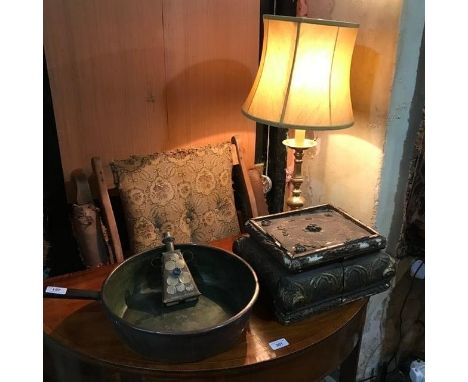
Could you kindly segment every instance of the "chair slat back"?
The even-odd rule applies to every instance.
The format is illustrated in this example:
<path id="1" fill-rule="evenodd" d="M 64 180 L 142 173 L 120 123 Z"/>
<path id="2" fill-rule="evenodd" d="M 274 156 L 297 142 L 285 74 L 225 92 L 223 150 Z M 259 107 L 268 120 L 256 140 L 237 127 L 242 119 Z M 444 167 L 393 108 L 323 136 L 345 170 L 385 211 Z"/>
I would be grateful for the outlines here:
<path id="1" fill-rule="evenodd" d="M 99 199 L 112 248 L 115 257 L 110 261 L 119 263 L 124 260 L 124 255 L 117 225 L 109 194 L 110 191 L 116 188 L 111 170 L 109 166 L 103 167 L 102 160 L 98 157 L 93 157 L 91 161 Z M 232 146 L 233 172 L 239 175 L 236 183 L 238 184 L 234 191 L 240 193 L 240 198 L 245 210 L 242 217 L 244 221 L 250 218 L 258 216 L 258 212 L 257 203 L 247 168 L 244 163 L 242 150 L 238 138 L 234 136 L 231 140 Z M 262 205 L 261 211 L 266 210 L 266 203 L 264 198 L 258 202 Z M 106 173 L 110 173 L 106 177 Z"/>

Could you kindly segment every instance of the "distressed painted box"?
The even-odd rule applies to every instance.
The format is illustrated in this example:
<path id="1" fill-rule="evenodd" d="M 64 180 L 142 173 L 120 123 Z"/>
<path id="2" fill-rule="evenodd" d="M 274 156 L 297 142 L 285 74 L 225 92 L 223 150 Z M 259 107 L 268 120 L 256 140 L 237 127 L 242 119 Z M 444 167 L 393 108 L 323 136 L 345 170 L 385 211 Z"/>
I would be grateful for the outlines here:
<path id="1" fill-rule="evenodd" d="M 322 205 L 314 207 L 252 219 L 246 223 L 246 229 L 249 234 L 238 239 L 234 244 L 233 251 L 250 263 L 256 272 L 260 282 L 262 292 L 272 304 L 275 315 L 280 323 L 287 324 L 300 320 L 315 313 L 367 296 L 382 292 L 389 288 L 395 272 L 395 261 L 384 250 L 387 241 L 379 233 L 363 224 L 344 212 L 330 205 Z"/>
<path id="2" fill-rule="evenodd" d="M 376 231 L 367 226 L 340 209 L 328 204 L 327 204 L 250 219 L 245 226 L 246 231 L 273 257 L 289 270 L 297 272 L 326 263 L 334 262 L 372 252 L 385 248 L 386 244 L 386 239 Z"/>

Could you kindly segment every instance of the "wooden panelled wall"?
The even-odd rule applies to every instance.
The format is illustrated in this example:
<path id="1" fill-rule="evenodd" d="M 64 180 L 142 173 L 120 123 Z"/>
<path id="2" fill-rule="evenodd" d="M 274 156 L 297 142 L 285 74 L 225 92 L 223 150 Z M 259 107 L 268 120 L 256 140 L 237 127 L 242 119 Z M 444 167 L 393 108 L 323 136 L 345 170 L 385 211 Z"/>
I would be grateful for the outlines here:
<path id="1" fill-rule="evenodd" d="M 91 170 L 90 161 L 91 156 L 100 156 L 106 165 L 111 159 L 123 159 L 132 154 L 145 154 L 182 147 L 196 146 L 228 140 L 234 133 L 240 136 L 248 165 L 253 165 L 255 142 L 255 124 L 241 115 L 240 109 L 254 79 L 258 63 L 259 1 L 245 0 L 130 0 L 44 0 L 44 43 L 65 181 L 69 182 L 71 170 L 82 167 L 89 174 Z"/>

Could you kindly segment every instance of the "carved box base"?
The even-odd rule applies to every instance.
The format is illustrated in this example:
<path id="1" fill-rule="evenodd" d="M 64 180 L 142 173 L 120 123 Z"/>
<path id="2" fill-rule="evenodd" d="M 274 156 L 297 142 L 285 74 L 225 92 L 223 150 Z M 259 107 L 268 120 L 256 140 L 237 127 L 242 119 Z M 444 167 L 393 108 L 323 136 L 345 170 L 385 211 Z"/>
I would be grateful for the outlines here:
<path id="1" fill-rule="evenodd" d="M 300 320 L 321 311 L 367 296 L 382 292 L 389 288 L 391 280 L 395 273 L 394 260 L 387 254 L 381 250 L 351 258 L 344 257 L 340 260 L 334 262 L 311 267 L 298 273 L 281 264 L 277 259 L 255 240 L 247 236 L 243 236 L 234 243 L 234 252 L 249 262 L 256 272 L 260 282 L 262 292 L 272 304 L 275 315 L 280 323 L 287 324 Z"/>

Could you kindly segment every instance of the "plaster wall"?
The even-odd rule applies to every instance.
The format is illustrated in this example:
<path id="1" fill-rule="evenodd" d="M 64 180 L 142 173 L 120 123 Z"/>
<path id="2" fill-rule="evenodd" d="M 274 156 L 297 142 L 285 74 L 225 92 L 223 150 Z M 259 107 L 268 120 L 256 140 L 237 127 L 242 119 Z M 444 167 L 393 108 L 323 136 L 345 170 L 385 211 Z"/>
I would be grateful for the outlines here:
<path id="1" fill-rule="evenodd" d="M 306 206 L 326 203 L 330 203 L 343 209 L 367 224 L 375 227 L 385 236 L 389 237 L 391 228 L 401 226 L 403 193 L 405 182 L 399 181 L 402 170 L 408 168 L 408 159 L 404 157 L 403 147 L 412 143 L 407 140 L 409 128 L 409 113 L 414 91 L 421 38 L 424 27 L 424 0 L 370 0 L 365 1 L 327 0 L 308 0 L 308 16 L 355 22 L 360 24 L 351 71 L 351 92 L 355 121 L 354 126 L 343 131 L 314 133 L 320 143 L 317 149 L 306 151 L 303 167 L 304 182 L 302 189 Z M 381 353 L 389 291 L 371 298 L 368 309 L 365 331 L 361 349 L 359 375 L 366 378 L 376 372 Z M 388 248 L 391 254 L 394 250 L 394 241 Z"/>
<path id="2" fill-rule="evenodd" d="M 308 16 L 355 22 L 360 24 L 351 70 L 351 92 L 355 121 L 354 126 L 348 129 L 332 132 L 316 132 L 315 135 L 320 141 L 319 149 L 306 151 L 303 172 L 305 180 L 302 189 L 307 205 L 314 205 L 329 202 L 345 210 L 367 224 L 374 225 L 376 213 L 376 205 L 379 188 L 386 128 L 389 109 L 398 42 L 400 17 L 403 0 L 373 0 L 369 1 L 323 0 L 308 0 Z"/>

